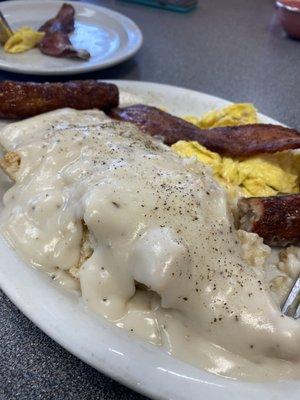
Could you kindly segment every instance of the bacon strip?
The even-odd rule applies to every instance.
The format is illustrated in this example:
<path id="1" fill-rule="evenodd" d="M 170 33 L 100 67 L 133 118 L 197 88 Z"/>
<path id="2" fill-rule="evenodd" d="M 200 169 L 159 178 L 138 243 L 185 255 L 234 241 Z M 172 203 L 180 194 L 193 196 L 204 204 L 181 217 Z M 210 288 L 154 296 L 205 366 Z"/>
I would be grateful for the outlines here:
<path id="1" fill-rule="evenodd" d="M 263 238 L 265 243 L 272 246 L 284 246 L 292 244 L 300 245 L 300 193 L 295 195 L 249 198 L 240 199 L 238 203 L 239 221 L 239 228 L 247 231 L 256 233 Z"/>
<path id="2" fill-rule="evenodd" d="M 113 110 L 108 113 L 112 118 L 131 122 L 137 125 L 145 132 L 153 136 L 158 136 L 162 138 L 165 144 L 171 145 L 180 140 L 184 140 L 197 141 L 209 149 L 223 155 L 235 157 L 246 157 L 263 153 L 273 153 L 284 150 L 300 148 L 300 134 L 295 130 L 276 125 L 258 124 L 202 130 L 180 118 L 171 115 L 154 107 L 142 105 L 135 105 L 127 107 Z"/>
<path id="3" fill-rule="evenodd" d="M 64 3 L 55 17 L 49 20 L 38 29 L 38 30 L 46 33 L 39 45 L 39 48 L 44 54 L 56 57 L 71 57 L 86 60 L 90 58 L 90 54 L 87 50 L 79 49 L 78 50 L 73 47 L 68 35 L 74 31 L 75 27 L 74 19 L 75 17 L 75 9 L 69 4 Z"/>
<path id="4" fill-rule="evenodd" d="M 4 81 L 0 82 L 0 117 L 5 118 L 24 118 L 31 117 L 46 112 L 61 108 L 68 107 L 82 110 L 96 108 L 102 110 L 108 110 L 119 105 L 119 93 L 116 85 L 101 82 L 94 80 L 87 80 L 85 81 L 71 81 L 63 83 L 44 83 L 24 82 Z"/>
<path id="5" fill-rule="evenodd" d="M 54 32 L 50 34 L 46 34 L 42 40 L 39 45 L 41 52 L 47 55 L 57 57 L 61 57 L 78 58 L 84 60 L 90 59 L 90 54 L 87 50 L 81 49 L 75 49 L 72 44 L 67 34 L 60 32 Z"/>
<path id="6" fill-rule="evenodd" d="M 75 16 L 75 10 L 73 6 L 69 4 L 64 3 L 55 17 L 45 22 L 38 30 L 46 33 L 61 32 L 69 34 L 73 32 L 75 28 L 74 20 Z"/>

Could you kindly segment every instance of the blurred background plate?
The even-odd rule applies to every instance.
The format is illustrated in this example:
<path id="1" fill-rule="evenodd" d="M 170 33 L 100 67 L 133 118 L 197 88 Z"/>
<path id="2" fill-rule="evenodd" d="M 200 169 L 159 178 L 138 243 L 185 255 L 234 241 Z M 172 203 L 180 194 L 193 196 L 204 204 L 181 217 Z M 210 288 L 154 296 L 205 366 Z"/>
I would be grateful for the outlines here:
<path id="1" fill-rule="evenodd" d="M 5 53 L 2 45 L 0 49 L 0 69 L 19 73 L 43 75 L 57 75 L 76 74 L 105 68 L 119 63 L 133 56 L 141 47 L 143 39 L 141 31 L 133 21 L 121 14 L 100 6 L 79 2 L 68 1 L 75 9 L 75 32 L 69 37 L 76 48 L 82 48 L 90 51 L 91 57 L 88 61 L 64 58 L 49 57 L 43 54 L 36 48 L 24 53 L 14 54 Z M 63 2 L 56 0 L 16 0 L 1 3 L 0 8 L 12 29 L 28 26 L 37 29 L 46 21 L 56 15 Z"/>

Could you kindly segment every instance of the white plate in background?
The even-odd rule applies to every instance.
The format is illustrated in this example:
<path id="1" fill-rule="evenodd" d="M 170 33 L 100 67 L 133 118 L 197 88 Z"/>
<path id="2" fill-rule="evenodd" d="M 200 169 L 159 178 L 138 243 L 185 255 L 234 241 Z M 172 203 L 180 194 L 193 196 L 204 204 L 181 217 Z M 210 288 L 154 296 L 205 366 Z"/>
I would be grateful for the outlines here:
<path id="1" fill-rule="evenodd" d="M 29 318 L 47 334 L 70 352 L 100 371 L 137 391 L 156 399 L 189 400 L 284 400 L 282 399 L 299 400 L 300 381 L 265 383 L 251 383 L 227 379 L 196 368 L 171 357 L 162 350 L 138 339 L 85 309 L 77 297 L 53 285 L 48 276 L 25 265 L 0 237 L 0 284 L 3 290 L 25 315 Z M 209 110 L 230 104 L 230 102 L 198 92 L 170 86 L 144 82 L 122 81 L 114 81 L 121 90 L 121 100 L 124 105 L 134 101 L 162 107 L 179 116 L 188 114 L 201 115 Z M 0 179 L 0 197 L 7 188 L 7 180 L 2 173 Z M 261 122 L 278 123 L 267 117 L 260 115 Z"/>
<path id="2" fill-rule="evenodd" d="M 134 55 L 142 45 L 143 39 L 141 31 L 135 23 L 124 15 L 103 7 L 82 2 L 67 1 L 75 8 L 75 32 L 69 36 L 75 48 L 84 48 L 90 52 L 91 58 L 87 61 L 68 58 L 61 58 L 44 55 L 37 47 L 27 52 L 15 54 L 4 53 L 4 47 L 0 45 L 0 69 L 25 74 L 48 75 L 55 75 L 76 74 L 101 69 L 118 64 Z M 56 15 L 63 2 L 56 0 L 14 0 L 0 3 L 0 9 L 13 30 L 24 26 L 28 26 L 37 29 L 48 20 Z"/>

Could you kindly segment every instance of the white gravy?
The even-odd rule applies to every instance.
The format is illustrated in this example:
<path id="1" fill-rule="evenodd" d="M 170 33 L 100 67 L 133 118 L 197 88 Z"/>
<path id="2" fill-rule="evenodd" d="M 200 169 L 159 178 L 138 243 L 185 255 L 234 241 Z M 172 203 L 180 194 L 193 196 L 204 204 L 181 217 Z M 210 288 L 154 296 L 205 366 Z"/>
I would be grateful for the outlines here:
<path id="1" fill-rule="evenodd" d="M 16 150 L 22 158 L 15 185 L 4 195 L 3 233 L 13 247 L 31 264 L 51 273 L 56 270 L 56 279 L 69 288 L 79 288 L 88 307 L 121 327 L 158 346 L 178 358 L 214 373 L 236 378 L 263 380 L 300 377 L 300 323 L 282 315 L 274 302 L 264 281 L 242 257 L 241 246 L 234 227 L 225 192 L 213 179 L 208 169 L 200 163 L 180 159 L 168 148 L 140 132 L 130 124 L 113 122 L 98 111 L 81 112 L 65 109 L 9 125 L 0 132 L 0 143 L 7 151 Z M 77 282 L 67 271 L 79 262 L 83 220 L 88 228 L 94 253 L 80 268 Z M 136 282 L 143 285 L 136 289 Z"/>

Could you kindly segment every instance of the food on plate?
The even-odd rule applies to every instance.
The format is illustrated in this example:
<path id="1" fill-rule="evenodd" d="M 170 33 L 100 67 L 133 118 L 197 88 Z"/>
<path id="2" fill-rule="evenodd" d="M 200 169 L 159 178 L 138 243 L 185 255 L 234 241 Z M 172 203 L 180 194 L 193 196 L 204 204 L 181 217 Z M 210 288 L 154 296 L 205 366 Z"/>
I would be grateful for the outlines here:
<path id="1" fill-rule="evenodd" d="M 241 188 L 241 193 L 245 196 L 271 196 L 280 193 L 297 193 L 300 191 L 299 186 L 300 164 L 300 155 L 289 152 L 285 152 L 273 154 L 264 154 L 241 159 L 237 158 L 223 157 L 217 153 L 211 151 L 206 148 L 197 142 L 179 141 L 171 146 L 175 152 L 183 157 L 195 157 L 200 161 L 212 167 L 215 178 L 228 189 L 235 197 L 237 188 Z"/>
<path id="2" fill-rule="evenodd" d="M 300 194 L 295 195 L 263 197 L 261 198 L 243 198 L 238 201 L 239 219 L 239 227 L 245 231 L 257 233 L 260 237 L 264 238 L 264 242 L 271 246 L 286 246 L 290 244 L 295 244 L 300 245 Z"/>
<path id="3" fill-rule="evenodd" d="M 202 129 L 205 129 L 217 127 L 235 126 L 242 125 L 254 124 L 258 123 L 257 111 L 253 105 L 248 103 L 237 103 L 222 108 L 218 110 L 209 111 L 205 114 L 199 118 L 194 116 L 185 116 L 184 119 L 189 122 L 192 123 Z"/>
<path id="4" fill-rule="evenodd" d="M 75 28 L 75 10 L 73 6 L 69 4 L 64 3 L 59 10 L 55 17 L 45 22 L 39 29 L 41 32 L 51 33 L 59 31 L 68 34 L 73 32 Z"/>
<path id="5" fill-rule="evenodd" d="M 70 40 L 69 35 L 75 30 L 75 9 L 71 4 L 64 3 L 56 16 L 45 23 L 38 30 L 45 33 L 45 35 L 39 45 L 41 52 L 47 55 L 57 57 L 65 57 L 76 58 L 84 60 L 88 60 L 90 58 L 90 54 L 86 49 L 75 49 Z"/>
<path id="6" fill-rule="evenodd" d="M 118 88 L 113 84 L 109 84 L 94 80 L 83 80 L 81 81 L 71 81 L 63 83 L 44 83 L 24 82 L 4 81 L 0 82 L 0 117 L 5 118 L 25 118 L 64 107 L 71 107 L 77 109 L 88 109 L 97 108 L 101 110 L 106 110 L 118 105 L 119 99 Z"/>
<path id="7" fill-rule="evenodd" d="M 84 60 L 88 60 L 91 56 L 87 50 L 83 49 L 76 49 L 72 44 L 69 35 L 73 33 L 75 29 L 75 9 L 71 4 L 64 3 L 55 17 L 46 22 L 36 31 L 29 27 L 23 27 L 13 32 L 2 14 L 0 14 L 0 40 L 4 47 L 5 52 L 13 54 L 24 52 L 32 49 L 37 46 L 38 46 L 41 52 L 47 55 L 57 57 L 64 57 Z"/>
<path id="8" fill-rule="evenodd" d="M 37 46 L 43 38 L 45 34 L 44 32 L 38 32 L 29 27 L 23 27 L 15 31 L 14 31 L 12 35 L 6 42 L 4 46 L 5 52 L 13 54 L 24 52 L 29 50 Z"/>
<path id="9" fill-rule="evenodd" d="M 65 108 L 8 125 L 0 131 L 0 143 L 7 153 L 1 165 L 16 183 L 5 193 L 1 227 L 5 237 L 26 261 L 50 274 L 53 279 L 66 287 L 80 292 L 85 303 L 89 308 L 130 332 L 139 336 L 181 359 L 215 373 L 236 378 L 267 379 L 300 378 L 300 326 L 298 322 L 281 314 L 280 304 L 300 266 L 300 251 L 298 247 L 289 247 L 276 254 L 257 234 L 235 229 L 232 209 L 234 205 L 229 201 L 226 191 L 213 177 L 210 168 L 193 158 L 182 158 L 158 139 L 145 134 L 135 124 L 113 120 L 98 110 L 77 111 Z M 175 127 L 186 126 L 167 114 L 167 129 L 176 121 Z M 154 109 L 150 126 L 155 126 L 153 116 L 162 114 Z M 142 109 L 143 127 L 147 118 Z"/>
<path id="10" fill-rule="evenodd" d="M 165 144 L 171 145 L 181 140 L 197 141 L 210 150 L 226 156 L 235 157 L 246 157 L 264 153 L 274 153 L 286 150 L 300 148 L 300 134 L 295 130 L 277 125 L 257 124 L 238 126 L 223 127 L 208 129 L 200 129 L 194 125 L 180 118 L 171 115 L 154 107 L 139 104 L 131 106 L 112 110 L 109 114 L 114 119 L 126 121 L 134 123 L 147 133 L 154 136 L 160 136 L 163 140 Z"/>
<path id="11" fill-rule="evenodd" d="M 83 60 L 88 60 L 90 57 L 90 53 L 83 49 L 75 49 L 71 43 L 69 38 L 66 34 L 59 32 L 53 32 L 55 33 L 47 34 L 42 40 L 39 45 L 41 52 L 47 55 L 57 57 L 62 57 L 75 58 Z"/>
<path id="12" fill-rule="evenodd" d="M 199 143 L 194 141 L 187 141 L 181 140 L 172 145 L 172 149 L 180 155 L 184 157 L 195 157 L 200 161 L 208 165 L 212 168 L 215 177 L 221 184 L 225 186 L 232 197 L 238 196 L 237 190 L 241 194 L 247 197 L 252 196 L 271 196 L 279 193 L 284 194 L 299 193 L 300 158 L 300 154 L 296 154 L 290 151 L 281 152 L 273 154 L 262 154 L 246 158 L 230 158 L 211 151 Z M 245 104 L 235 104 L 216 110 L 207 113 L 201 117 L 189 116 L 183 118 L 199 127 L 206 129 L 216 127 L 237 125 L 253 124 L 258 122 L 257 112 L 255 108 L 252 104 Z"/>
<path id="13" fill-rule="evenodd" d="M 172 145 L 172 149 L 180 155 L 184 157 L 195 157 L 200 161 L 208 165 L 212 168 L 215 177 L 220 183 L 226 187 L 232 197 L 237 196 L 237 191 L 240 190 L 240 194 L 247 196 L 271 196 L 280 193 L 299 193 L 300 154 L 295 154 L 289 151 L 272 154 L 262 154 L 246 158 L 230 158 L 211 151 L 199 143 L 194 141 L 190 141 L 180 140 Z M 201 128 L 205 129 L 237 125 L 254 124 L 258 122 L 257 112 L 255 108 L 252 104 L 235 104 L 216 110 L 206 113 L 203 117 L 188 116 L 183 118 Z"/>
<path id="14" fill-rule="evenodd" d="M 19 170 L 21 159 L 19 154 L 15 152 L 7 152 L 1 160 L 0 158 L 0 166 L 4 172 L 8 175 L 11 180 L 14 181 L 16 180 L 16 176 Z"/>

